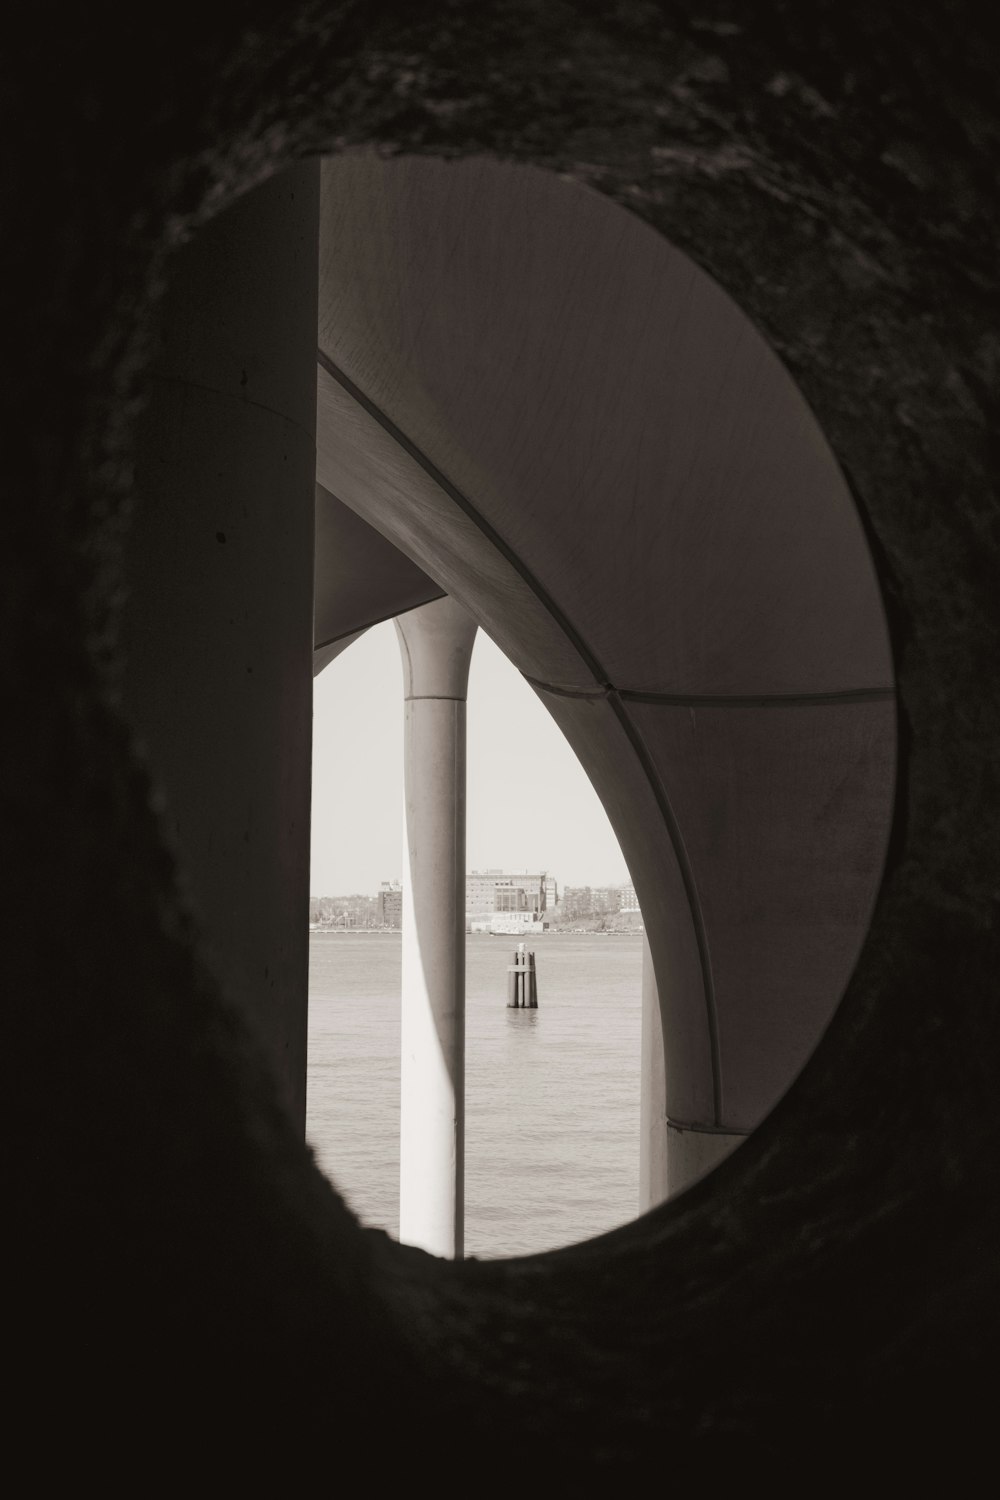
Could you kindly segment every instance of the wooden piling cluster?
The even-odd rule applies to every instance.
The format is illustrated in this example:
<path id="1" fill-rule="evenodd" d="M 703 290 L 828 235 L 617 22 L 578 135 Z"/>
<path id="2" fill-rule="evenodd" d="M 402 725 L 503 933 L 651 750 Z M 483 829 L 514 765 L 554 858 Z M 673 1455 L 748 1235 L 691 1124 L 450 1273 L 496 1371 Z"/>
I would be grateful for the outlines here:
<path id="1" fill-rule="evenodd" d="M 507 1008 L 538 1008 L 535 955 L 533 951 L 526 954 L 524 944 L 518 944 L 513 956 L 515 961 L 508 967 L 508 987 Z"/>

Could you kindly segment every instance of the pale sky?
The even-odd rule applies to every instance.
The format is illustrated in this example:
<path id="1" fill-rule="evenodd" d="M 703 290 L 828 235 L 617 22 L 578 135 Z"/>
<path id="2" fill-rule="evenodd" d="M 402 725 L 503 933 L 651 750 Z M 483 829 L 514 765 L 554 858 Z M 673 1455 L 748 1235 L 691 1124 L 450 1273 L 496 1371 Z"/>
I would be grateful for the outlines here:
<path id="1" fill-rule="evenodd" d="M 491 640 L 480 629 L 473 654 L 468 699 L 468 753 L 467 868 L 548 871 L 562 885 L 614 886 L 628 881 L 627 868 L 605 812 L 572 750 L 538 698 Z M 394 625 L 388 622 L 369 630 L 314 679 L 314 703 L 311 895 L 374 894 L 382 881 L 401 878 L 403 679 Z"/>

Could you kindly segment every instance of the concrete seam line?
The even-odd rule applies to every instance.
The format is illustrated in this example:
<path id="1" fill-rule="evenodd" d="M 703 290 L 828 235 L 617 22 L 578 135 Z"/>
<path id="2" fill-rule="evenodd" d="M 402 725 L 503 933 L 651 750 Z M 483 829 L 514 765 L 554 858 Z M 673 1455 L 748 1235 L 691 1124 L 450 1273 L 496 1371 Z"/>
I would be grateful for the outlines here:
<path id="1" fill-rule="evenodd" d="M 530 686 L 538 690 L 560 697 L 597 701 L 604 699 L 613 688 L 611 684 L 605 683 L 595 689 L 579 689 L 562 687 L 544 682 L 522 673 Z"/>
<path id="2" fill-rule="evenodd" d="M 730 694 L 708 695 L 662 693 L 640 690 L 616 689 L 625 701 L 665 706 L 714 707 L 805 707 L 887 701 L 895 698 L 895 688 L 875 687 L 817 693 L 781 694 Z"/>
<path id="3" fill-rule="evenodd" d="M 534 688 L 560 697 L 599 700 L 614 692 L 624 701 L 654 705 L 702 708 L 723 707 L 809 707 L 895 700 L 895 688 L 862 688 L 815 694 L 789 694 L 705 695 L 666 693 L 618 688 L 609 683 L 593 690 L 561 687 L 526 676 L 525 680 Z"/>

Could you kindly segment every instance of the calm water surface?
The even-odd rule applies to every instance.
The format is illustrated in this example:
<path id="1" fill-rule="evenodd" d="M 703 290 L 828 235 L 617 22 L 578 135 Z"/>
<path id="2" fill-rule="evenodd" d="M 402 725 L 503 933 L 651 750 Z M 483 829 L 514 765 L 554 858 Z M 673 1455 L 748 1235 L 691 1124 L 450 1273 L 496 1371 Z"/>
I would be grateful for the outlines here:
<path id="1" fill-rule="evenodd" d="M 466 1170 L 466 1254 L 488 1257 L 530 1253 L 594 1236 L 636 1216 L 638 1194 L 641 937 L 549 934 L 534 940 L 540 1000 L 537 1012 L 506 1009 L 507 970 L 516 939 L 472 934 L 467 943 Z M 396 933 L 311 933 L 310 1008 L 307 1132 L 320 1164 L 364 1222 L 398 1234 L 400 935 Z"/>

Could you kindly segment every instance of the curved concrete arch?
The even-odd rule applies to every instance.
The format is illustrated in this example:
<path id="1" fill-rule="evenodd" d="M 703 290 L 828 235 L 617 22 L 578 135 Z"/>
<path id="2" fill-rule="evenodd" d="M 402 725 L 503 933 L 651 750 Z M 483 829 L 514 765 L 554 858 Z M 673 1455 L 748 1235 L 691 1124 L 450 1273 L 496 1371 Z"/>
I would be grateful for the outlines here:
<path id="1" fill-rule="evenodd" d="M 318 480 L 465 606 L 532 683 L 577 752 L 610 814 L 642 901 L 658 985 L 666 1047 L 666 1118 L 682 1130 L 739 1136 L 755 1126 L 797 1074 L 838 1003 L 865 934 L 882 868 L 891 814 L 895 743 L 892 667 L 883 611 L 864 537 L 844 480 L 808 408 L 779 360 L 732 301 L 686 257 L 611 201 L 534 167 L 355 154 L 325 161 L 321 188 Z"/>

